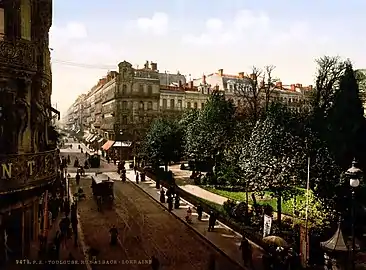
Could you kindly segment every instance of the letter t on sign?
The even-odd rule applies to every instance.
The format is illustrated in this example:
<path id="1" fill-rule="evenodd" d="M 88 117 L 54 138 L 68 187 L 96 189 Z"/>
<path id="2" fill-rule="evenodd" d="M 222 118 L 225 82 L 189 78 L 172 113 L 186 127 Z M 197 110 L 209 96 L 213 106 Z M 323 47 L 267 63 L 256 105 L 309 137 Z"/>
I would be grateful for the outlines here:
<path id="1" fill-rule="evenodd" d="M 33 175 L 33 166 L 35 165 L 35 161 L 28 161 L 27 163 L 29 170 L 29 174 L 30 176 Z"/>

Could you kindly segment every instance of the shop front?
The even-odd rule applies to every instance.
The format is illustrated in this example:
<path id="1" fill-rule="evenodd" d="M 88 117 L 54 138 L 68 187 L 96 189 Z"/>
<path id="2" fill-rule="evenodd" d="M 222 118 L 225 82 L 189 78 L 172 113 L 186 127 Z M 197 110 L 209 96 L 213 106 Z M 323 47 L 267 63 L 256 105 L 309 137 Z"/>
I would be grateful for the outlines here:
<path id="1" fill-rule="evenodd" d="M 29 258 L 31 254 L 34 250 L 38 250 L 38 235 L 43 232 L 44 225 L 43 218 L 47 219 L 47 213 L 43 212 L 39 216 L 39 207 L 43 210 L 47 209 L 47 196 L 44 200 L 40 201 L 41 196 L 51 188 L 57 177 L 57 169 L 58 165 L 57 160 L 58 154 L 56 150 L 34 154 L 22 155 L 0 156 L 1 167 L 0 172 L 0 266 L 20 258 Z"/>

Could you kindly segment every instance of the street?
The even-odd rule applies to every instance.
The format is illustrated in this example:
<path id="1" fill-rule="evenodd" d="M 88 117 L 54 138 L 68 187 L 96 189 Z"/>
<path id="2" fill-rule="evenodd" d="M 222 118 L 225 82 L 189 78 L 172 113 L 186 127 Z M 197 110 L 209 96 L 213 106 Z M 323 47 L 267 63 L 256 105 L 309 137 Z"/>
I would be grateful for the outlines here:
<path id="1" fill-rule="evenodd" d="M 98 212 L 96 203 L 93 199 L 90 186 L 92 179 L 88 176 L 82 178 L 80 184 L 86 194 L 86 199 L 79 202 L 78 207 L 81 228 L 84 236 L 84 243 L 87 247 L 98 250 L 97 263 L 92 265 L 92 269 L 120 269 L 123 264 L 130 264 L 122 266 L 128 269 L 151 269 L 149 261 L 153 255 L 159 260 L 161 269 L 175 269 L 179 270 L 208 269 L 209 259 L 211 255 L 215 256 L 217 269 L 241 269 L 215 250 L 194 233 L 184 224 L 164 209 L 161 205 L 154 201 L 138 188 L 129 182 L 115 181 L 114 187 L 115 201 L 111 209 L 104 208 L 102 212 Z M 115 224 L 119 232 L 119 245 L 114 247 L 109 245 L 110 236 L 108 231 Z M 83 163 L 86 155 L 76 151 L 65 152 L 66 148 L 60 155 L 64 156 L 70 155 L 72 163 L 76 157 Z M 111 171 L 110 165 L 102 161 L 100 171 Z M 75 180 L 71 178 L 70 185 L 74 192 L 76 191 Z M 104 260 L 111 260 L 109 264 L 105 264 Z M 77 144 L 72 147 L 77 148 Z"/>

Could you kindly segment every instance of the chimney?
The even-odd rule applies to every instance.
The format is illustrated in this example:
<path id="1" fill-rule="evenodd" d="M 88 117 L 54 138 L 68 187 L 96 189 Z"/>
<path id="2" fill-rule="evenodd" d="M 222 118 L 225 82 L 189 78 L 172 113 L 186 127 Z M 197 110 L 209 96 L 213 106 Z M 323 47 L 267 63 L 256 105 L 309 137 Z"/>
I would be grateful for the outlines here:
<path id="1" fill-rule="evenodd" d="M 202 77 L 202 84 L 204 84 L 205 86 L 206 82 L 206 77 L 204 74 Z"/>
<path id="2" fill-rule="evenodd" d="M 297 89 L 298 88 L 302 88 L 302 84 L 298 84 L 300 83 L 296 84 Z"/>
<path id="3" fill-rule="evenodd" d="M 223 69 L 219 69 L 218 72 L 219 76 L 223 76 Z"/>
<path id="4" fill-rule="evenodd" d="M 149 67 L 149 61 L 146 61 L 145 66 L 144 64 L 144 69 L 148 69 Z"/>
<path id="5" fill-rule="evenodd" d="M 295 84 L 291 84 L 291 91 L 295 91 L 296 85 Z"/>
<path id="6" fill-rule="evenodd" d="M 250 74 L 251 81 L 252 79 L 253 81 L 257 79 L 257 75 L 254 73 Z"/>
<path id="7" fill-rule="evenodd" d="M 313 85 L 309 85 L 308 88 L 308 90 L 311 90 L 309 91 L 313 90 Z"/>
<path id="8" fill-rule="evenodd" d="M 182 82 L 183 81 L 179 80 L 178 85 L 179 88 L 182 88 Z"/>
<path id="9" fill-rule="evenodd" d="M 193 89 L 193 81 L 190 81 L 189 84 L 189 88 L 192 89 Z"/>
<path id="10" fill-rule="evenodd" d="M 276 88 L 282 89 L 283 88 L 282 83 L 281 81 L 277 82 L 276 83 Z"/>
<path id="11" fill-rule="evenodd" d="M 157 63 L 151 62 L 151 68 L 153 71 L 157 71 Z"/>
<path id="12" fill-rule="evenodd" d="M 239 78 L 243 79 L 244 77 L 244 72 L 239 72 L 238 74 Z"/>

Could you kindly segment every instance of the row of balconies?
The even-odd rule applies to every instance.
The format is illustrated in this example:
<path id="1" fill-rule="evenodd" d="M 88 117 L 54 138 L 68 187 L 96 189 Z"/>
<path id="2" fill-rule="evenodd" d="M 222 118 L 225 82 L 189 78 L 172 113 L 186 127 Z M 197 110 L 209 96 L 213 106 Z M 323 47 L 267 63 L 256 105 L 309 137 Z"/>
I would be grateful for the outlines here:
<path id="1" fill-rule="evenodd" d="M 28 189 L 31 187 L 35 187 L 49 183 L 55 180 L 59 166 L 59 157 L 58 150 L 54 150 L 50 151 L 28 154 L 0 155 L 0 194 L 2 194 L 19 190 L 19 191 Z"/>

